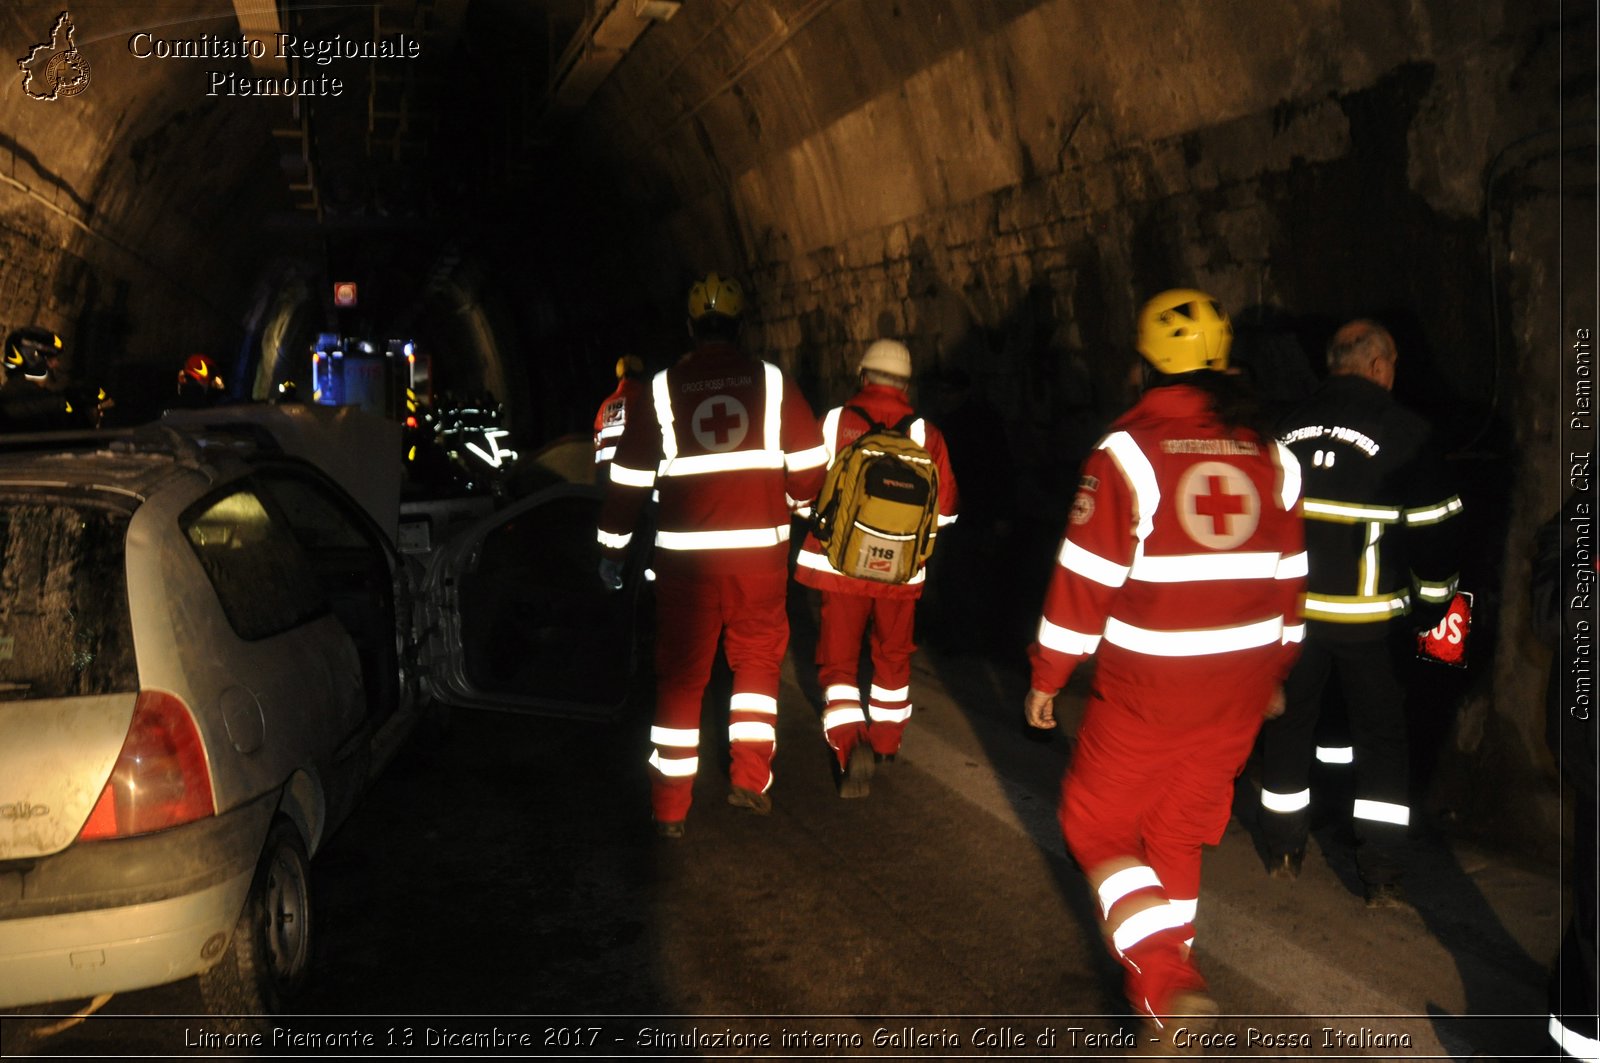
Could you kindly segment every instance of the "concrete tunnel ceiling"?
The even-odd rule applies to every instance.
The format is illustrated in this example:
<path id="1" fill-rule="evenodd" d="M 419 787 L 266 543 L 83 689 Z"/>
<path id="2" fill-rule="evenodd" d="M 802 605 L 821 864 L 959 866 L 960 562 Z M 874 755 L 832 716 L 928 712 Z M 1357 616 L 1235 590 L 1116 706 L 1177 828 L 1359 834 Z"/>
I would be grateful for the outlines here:
<path id="1" fill-rule="evenodd" d="M 177 359 L 193 349 L 223 353 L 259 395 L 323 328 L 415 335 L 437 349 L 461 387 L 488 387 L 506 401 L 522 447 L 586 428 L 617 354 L 629 349 L 664 367 L 683 349 L 682 294 L 692 276 L 715 267 L 745 279 L 755 311 L 748 338 L 789 370 L 819 407 L 843 397 L 854 357 L 880 333 L 905 337 L 926 381 L 959 368 L 1000 412 L 1041 539 L 1058 535 L 1077 462 L 1121 403 L 1135 307 L 1159 287 L 1199 285 L 1218 296 L 1240 324 L 1238 349 L 1269 388 L 1290 389 L 1334 326 L 1355 314 L 1381 316 L 1401 340 L 1401 396 L 1442 423 L 1480 524 L 1468 578 L 1493 603 L 1482 667 L 1456 687 L 1447 747 L 1458 761 L 1546 784 L 1553 776 L 1534 695 L 1545 660 L 1524 633 L 1529 531 L 1561 502 L 1558 348 L 1595 310 L 1592 263 L 1561 254 L 1560 232 L 1594 232 L 1595 5 L 1358 0 L 1094 3 L 1072 0 L 434 0 L 339 3 L 261 0 L 77 0 L 69 14 L 89 78 L 48 100 L 49 70 L 0 79 L 0 327 L 39 321 L 67 337 L 75 372 L 164 387 Z M 6 53 L 47 69 L 62 0 L 15 0 L 0 15 Z M 278 56 L 275 31 L 332 48 L 415 41 L 415 57 L 366 59 Z M 154 40 L 236 42 L 260 38 L 267 54 L 251 58 L 158 56 Z M 258 82 L 315 82 L 294 99 L 242 93 Z M 361 283 L 358 311 L 335 311 L 331 282 Z"/>

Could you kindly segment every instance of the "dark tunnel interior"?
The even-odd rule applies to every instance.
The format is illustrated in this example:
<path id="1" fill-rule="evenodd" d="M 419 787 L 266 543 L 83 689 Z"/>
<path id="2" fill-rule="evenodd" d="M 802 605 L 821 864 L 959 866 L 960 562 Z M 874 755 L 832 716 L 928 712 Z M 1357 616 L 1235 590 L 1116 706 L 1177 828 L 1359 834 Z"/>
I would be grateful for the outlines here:
<path id="1" fill-rule="evenodd" d="M 1327 0 L 1302 13 L 1262 0 L 1201 5 L 1002 0 L 81 0 L 14 0 L 0 14 L 0 34 L 16 64 L 0 92 L 0 329 L 39 323 L 65 338 L 64 372 L 115 397 L 112 423 L 156 418 L 185 357 L 203 351 L 217 361 L 232 400 L 267 401 L 289 380 L 307 397 L 319 389 L 317 349 L 394 358 L 408 341 L 425 358 L 428 401 L 489 396 L 520 452 L 587 432 L 622 353 L 664 369 L 684 350 L 683 296 L 692 278 L 714 268 L 743 278 L 754 306 L 744 340 L 790 372 L 819 409 L 843 397 L 859 352 L 878 335 L 904 338 L 916 358 L 918 395 L 937 417 L 952 380 L 965 379 L 995 412 L 1019 480 L 1017 549 L 1046 559 L 1063 523 L 1078 463 L 1123 404 L 1135 308 L 1162 287 L 1205 287 L 1231 310 L 1240 361 L 1269 402 L 1289 402 L 1319 375 L 1327 337 L 1352 316 L 1386 322 L 1402 349 L 1397 395 L 1440 425 L 1474 523 L 1469 579 L 1481 596 L 1482 668 L 1438 684 L 1436 800 L 1514 837 L 1518 820 L 1555 815 L 1538 696 L 1547 656 L 1526 631 L 1527 541 L 1566 494 L 1562 353 L 1595 314 L 1594 266 L 1563 233 L 1594 233 L 1594 6 Z M 1512 810 L 1471 784 L 1485 770 L 1525 797 Z M 1015 593 L 1021 612 L 1038 605 L 1039 581 Z"/>

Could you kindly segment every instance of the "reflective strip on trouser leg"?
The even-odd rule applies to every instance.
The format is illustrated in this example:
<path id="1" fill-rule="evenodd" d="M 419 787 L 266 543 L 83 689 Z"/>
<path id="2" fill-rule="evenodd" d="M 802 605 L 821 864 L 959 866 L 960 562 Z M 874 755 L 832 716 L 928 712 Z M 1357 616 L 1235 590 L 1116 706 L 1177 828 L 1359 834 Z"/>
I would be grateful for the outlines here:
<path id="1" fill-rule="evenodd" d="M 1363 799 L 1358 799 L 1354 801 L 1353 814 L 1356 819 L 1399 826 L 1409 826 L 1409 807 L 1401 804 Z"/>
<path id="2" fill-rule="evenodd" d="M 914 649 L 915 599 L 884 598 L 873 600 L 870 639 L 873 676 L 868 692 L 868 713 L 871 739 L 875 752 L 888 755 L 898 752 L 905 729 L 913 713 L 910 691 L 910 659 Z"/>
<path id="3" fill-rule="evenodd" d="M 1354 752 L 1353 747 L 1346 746 L 1336 747 L 1317 746 L 1315 752 L 1316 760 L 1321 763 L 1333 765 L 1347 765 L 1354 763 Z"/>
<path id="4" fill-rule="evenodd" d="M 824 692 L 825 704 L 821 719 L 825 739 L 838 756 L 841 768 L 845 765 L 850 751 L 866 731 L 866 717 L 862 707 L 859 689 L 852 685 L 840 683 L 827 685 Z"/>
<path id="5" fill-rule="evenodd" d="M 1265 811 L 1288 814 L 1303 811 L 1309 807 L 1311 800 L 1311 792 L 1309 788 L 1290 794 L 1280 794 L 1263 788 L 1261 792 L 1261 805 Z"/>
<path id="6" fill-rule="evenodd" d="M 770 695 L 734 693 L 730 699 L 729 720 L 729 741 L 736 760 L 741 750 L 753 750 L 769 764 L 776 744 L 777 700 Z M 771 784 L 770 769 L 758 792 L 764 792 Z"/>
<path id="7" fill-rule="evenodd" d="M 724 623 L 722 647 L 733 676 L 729 728 L 732 785 L 763 793 L 772 785 L 772 761 L 776 743 L 777 697 L 780 686 L 780 669 L 787 646 L 789 630 L 785 604 L 788 570 L 781 566 L 772 572 L 718 577 Z"/>

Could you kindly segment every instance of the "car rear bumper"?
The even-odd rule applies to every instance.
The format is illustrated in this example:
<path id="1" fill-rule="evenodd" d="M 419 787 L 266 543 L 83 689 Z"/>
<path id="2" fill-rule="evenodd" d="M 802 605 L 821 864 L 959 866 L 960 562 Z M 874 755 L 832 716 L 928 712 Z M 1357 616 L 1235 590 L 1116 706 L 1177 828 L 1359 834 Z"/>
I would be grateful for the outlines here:
<path id="1" fill-rule="evenodd" d="M 249 892 L 261 847 L 278 802 L 276 793 L 228 813 L 146 837 L 81 844 L 22 869 L 0 869 L 0 1007 L 18 1007 L 150 987 L 189 977 L 207 968 L 220 957 Z"/>

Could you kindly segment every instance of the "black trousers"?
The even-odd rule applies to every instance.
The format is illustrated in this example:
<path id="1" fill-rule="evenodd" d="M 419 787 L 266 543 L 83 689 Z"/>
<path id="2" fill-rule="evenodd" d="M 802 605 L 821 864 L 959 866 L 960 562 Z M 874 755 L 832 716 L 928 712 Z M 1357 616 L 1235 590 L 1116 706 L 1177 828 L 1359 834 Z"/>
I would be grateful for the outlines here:
<path id="1" fill-rule="evenodd" d="M 1353 756 L 1355 802 L 1352 820 L 1358 844 L 1357 865 L 1366 885 L 1398 882 L 1404 871 L 1409 823 L 1409 760 L 1404 688 L 1398 676 L 1394 645 L 1386 638 L 1344 642 L 1307 639 L 1300 657 L 1285 684 L 1285 713 L 1265 724 L 1261 733 L 1262 828 L 1264 840 L 1273 856 L 1305 849 L 1309 828 L 1310 778 L 1318 724 L 1330 678 L 1336 679 L 1345 703 Z"/>

